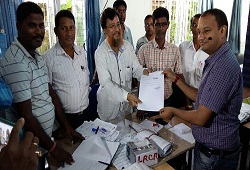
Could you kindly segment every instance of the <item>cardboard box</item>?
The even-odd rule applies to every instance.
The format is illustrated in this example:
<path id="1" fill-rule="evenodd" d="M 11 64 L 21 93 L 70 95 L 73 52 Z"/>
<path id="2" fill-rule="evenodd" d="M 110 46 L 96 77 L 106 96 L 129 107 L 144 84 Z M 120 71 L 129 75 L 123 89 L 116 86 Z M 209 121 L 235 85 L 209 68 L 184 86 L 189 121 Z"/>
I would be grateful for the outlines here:
<path id="1" fill-rule="evenodd" d="M 153 165 L 158 163 L 158 147 L 154 144 L 153 144 L 151 140 L 147 140 L 147 139 L 143 142 L 145 143 L 140 143 L 128 142 L 127 145 L 127 150 L 126 154 L 131 163 L 135 163 L 136 162 L 140 163 L 141 162 L 149 166 Z"/>

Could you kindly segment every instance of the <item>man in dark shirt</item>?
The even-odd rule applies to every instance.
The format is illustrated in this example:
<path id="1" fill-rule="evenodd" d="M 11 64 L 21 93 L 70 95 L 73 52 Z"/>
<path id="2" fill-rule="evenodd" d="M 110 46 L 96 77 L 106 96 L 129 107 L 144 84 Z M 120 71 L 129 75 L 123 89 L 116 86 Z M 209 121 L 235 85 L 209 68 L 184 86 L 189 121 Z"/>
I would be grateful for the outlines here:
<path id="1" fill-rule="evenodd" d="M 160 115 L 165 119 L 169 119 L 176 115 L 192 124 L 192 132 L 196 141 L 194 160 L 194 170 L 207 169 L 222 169 L 233 170 L 237 169 L 239 154 L 239 146 L 240 142 L 239 133 L 239 127 L 240 123 L 238 116 L 241 107 L 243 92 L 241 71 L 238 63 L 227 41 L 228 24 L 226 16 L 224 12 L 218 9 L 212 9 L 203 13 L 198 23 L 198 37 L 202 50 L 209 54 L 209 56 L 205 61 L 202 80 L 198 90 L 188 85 L 169 69 L 164 70 L 164 74 L 173 82 L 191 99 L 195 101 L 195 110 L 189 111 L 185 111 L 170 107 L 166 107 L 160 110 Z"/>

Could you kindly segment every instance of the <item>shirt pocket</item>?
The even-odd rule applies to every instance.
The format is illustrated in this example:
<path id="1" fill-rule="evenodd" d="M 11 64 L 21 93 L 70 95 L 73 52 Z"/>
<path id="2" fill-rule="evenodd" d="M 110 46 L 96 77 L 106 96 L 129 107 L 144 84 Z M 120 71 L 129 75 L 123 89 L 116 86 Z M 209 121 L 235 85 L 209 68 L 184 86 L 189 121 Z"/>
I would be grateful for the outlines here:
<path id="1" fill-rule="evenodd" d="M 126 67 L 125 70 L 125 80 L 128 81 L 132 81 L 132 68 L 130 67 Z"/>

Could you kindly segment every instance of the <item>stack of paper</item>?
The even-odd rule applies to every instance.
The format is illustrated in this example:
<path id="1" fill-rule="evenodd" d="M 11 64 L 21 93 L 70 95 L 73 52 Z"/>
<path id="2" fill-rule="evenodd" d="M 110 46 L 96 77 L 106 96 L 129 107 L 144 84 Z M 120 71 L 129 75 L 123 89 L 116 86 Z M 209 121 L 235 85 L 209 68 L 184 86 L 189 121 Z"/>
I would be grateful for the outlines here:
<path id="1" fill-rule="evenodd" d="M 83 141 L 75 151 L 72 156 L 75 161 L 72 165 L 67 165 L 66 164 L 64 168 L 59 168 L 59 170 L 66 170 L 64 169 L 70 170 L 91 170 L 89 169 L 98 170 L 102 170 L 107 169 L 108 165 L 101 163 L 100 162 L 100 161 L 105 163 L 110 164 L 112 159 L 116 152 L 118 148 L 120 143 L 118 142 L 113 142 L 102 140 L 100 136 L 96 135 L 94 135 Z"/>
<path id="2" fill-rule="evenodd" d="M 95 119 L 95 121 L 87 122 L 85 121 L 81 126 L 76 129 L 76 131 L 80 133 L 86 138 L 87 138 L 94 135 L 98 135 L 102 137 L 106 140 L 111 141 L 115 141 L 119 135 L 119 131 L 116 130 L 117 127 L 118 126 L 111 123 L 106 122 L 99 119 Z M 95 133 L 97 129 L 98 127 L 98 131 L 99 132 Z"/>
<path id="3" fill-rule="evenodd" d="M 238 114 L 238 119 L 239 119 L 241 123 L 248 119 L 250 116 L 250 105 L 245 103 L 242 103 L 242 107 L 241 108 L 239 116 Z"/>
<path id="4" fill-rule="evenodd" d="M 192 134 L 191 128 L 182 123 L 181 123 L 177 125 L 176 125 L 171 128 L 169 128 L 170 131 L 174 133 L 181 138 L 192 144 L 196 143 L 195 142 L 195 140 Z"/>

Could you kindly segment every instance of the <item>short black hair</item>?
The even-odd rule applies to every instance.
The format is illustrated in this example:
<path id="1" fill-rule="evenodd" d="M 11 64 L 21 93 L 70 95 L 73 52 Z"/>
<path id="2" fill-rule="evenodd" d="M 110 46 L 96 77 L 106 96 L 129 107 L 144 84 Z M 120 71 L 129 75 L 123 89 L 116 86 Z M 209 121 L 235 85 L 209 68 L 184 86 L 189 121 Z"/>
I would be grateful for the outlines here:
<path id="1" fill-rule="evenodd" d="M 42 10 L 36 3 L 32 2 L 24 2 L 20 4 L 17 9 L 16 14 L 17 22 L 18 22 L 22 23 L 29 15 L 33 13 L 36 14 L 40 14 L 44 17 L 43 11 Z"/>
<path id="2" fill-rule="evenodd" d="M 146 20 L 153 17 L 152 16 L 151 14 L 150 14 L 146 16 L 144 20 L 144 24 L 146 25 Z"/>
<path id="3" fill-rule="evenodd" d="M 168 23 L 169 21 L 169 13 L 167 9 L 163 7 L 158 7 L 160 8 L 156 8 L 154 11 L 152 17 L 153 15 L 153 23 L 155 23 L 155 20 L 162 17 L 166 17 Z"/>
<path id="4" fill-rule="evenodd" d="M 201 17 L 204 17 L 208 15 L 213 15 L 215 18 L 217 22 L 218 26 L 218 28 L 220 28 L 224 25 L 226 25 L 227 27 L 226 35 L 227 37 L 228 30 L 228 23 L 226 15 L 223 11 L 219 9 L 213 8 L 214 9 L 210 9 L 206 11 L 203 13 L 202 13 Z"/>
<path id="5" fill-rule="evenodd" d="M 201 14 L 196 14 L 191 18 L 190 23 L 192 24 L 194 18 L 200 18 Z"/>
<path id="6" fill-rule="evenodd" d="M 118 15 L 116 11 L 112 8 L 106 8 L 102 13 L 100 20 L 100 22 L 102 29 L 105 29 L 106 27 L 106 23 L 107 19 L 113 20 L 116 15 L 118 18 Z"/>
<path id="7" fill-rule="evenodd" d="M 126 9 L 127 9 L 127 5 L 125 1 L 123 0 L 117 0 L 113 3 L 113 7 L 116 11 L 117 10 L 119 6 L 124 6 L 125 8 Z"/>
<path id="8" fill-rule="evenodd" d="M 75 19 L 73 14 L 68 10 L 61 10 L 56 14 L 55 19 L 55 27 L 58 28 L 59 26 L 59 21 L 61 18 L 66 17 L 72 19 L 75 24 Z"/>

